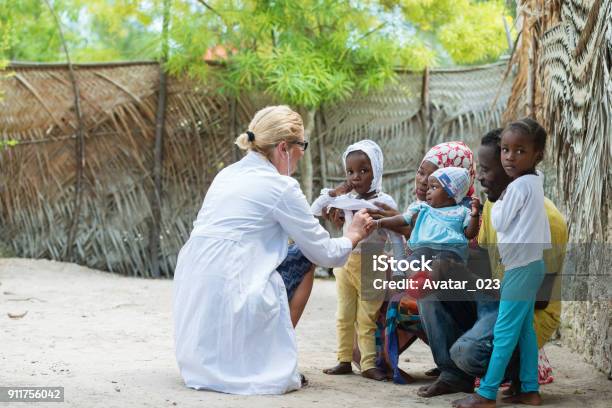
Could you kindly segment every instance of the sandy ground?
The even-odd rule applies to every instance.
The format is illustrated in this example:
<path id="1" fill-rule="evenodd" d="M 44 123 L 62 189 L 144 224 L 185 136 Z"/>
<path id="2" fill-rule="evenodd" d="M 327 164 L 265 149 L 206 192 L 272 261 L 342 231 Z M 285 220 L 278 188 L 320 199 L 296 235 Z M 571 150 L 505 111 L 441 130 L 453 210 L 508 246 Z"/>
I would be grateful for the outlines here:
<path id="1" fill-rule="evenodd" d="M 65 386 L 65 405 L 79 407 L 162 407 L 166 406 L 201 407 L 382 407 L 449 407 L 449 402 L 461 394 L 424 400 L 416 395 L 416 389 L 428 381 L 422 372 L 434 366 L 428 347 L 419 342 L 402 355 L 402 367 L 420 380 L 416 384 L 403 386 L 366 380 L 357 375 L 333 377 L 322 374 L 321 369 L 335 362 L 335 339 L 334 326 L 335 290 L 333 281 L 317 280 L 309 303 L 297 331 L 300 354 L 300 369 L 311 381 L 307 388 L 282 396 L 243 397 L 187 389 L 183 385 L 174 360 L 171 317 L 172 282 L 167 280 L 149 280 L 121 277 L 75 265 L 42 260 L 0 259 L 0 359 L 0 386 Z M 557 407 L 607 407 L 612 398 L 611 383 L 606 377 L 565 348 L 551 344 L 545 348 L 554 368 L 555 382 L 542 388 L 545 405 Z M 21 319 L 12 319 L 7 315 L 26 313 Z M 27 406 L 14 403 L 10 406 Z"/>

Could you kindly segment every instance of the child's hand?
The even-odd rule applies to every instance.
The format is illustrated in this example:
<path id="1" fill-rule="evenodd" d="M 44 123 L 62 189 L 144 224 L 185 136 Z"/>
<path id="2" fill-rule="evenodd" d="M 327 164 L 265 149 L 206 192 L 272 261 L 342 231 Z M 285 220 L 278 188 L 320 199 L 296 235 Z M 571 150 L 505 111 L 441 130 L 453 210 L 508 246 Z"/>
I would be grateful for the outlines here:
<path id="1" fill-rule="evenodd" d="M 339 185 L 334 189 L 330 192 L 331 197 L 335 197 L 346 194 L 353 190 L 354 186 L 349 182 L 345 181 Z"/>
<path id="2" fill-rule="evenodd" d="M 387 204 L 380 202 L 373 203 L 379 208 L 378 210 L 368 209 L 367 208 L 367 212 L 375 219 L 385 218 L 395 216 L 401 214 L 399 211 L 393 208 Z"/>
<path id="3" fill-rule="evenodd" d="M 322 217 L 326 220 L 331 222 L 336 228 L 341 229 L 343 226 L 345 221 L 344 212 L 343 210 L 336 208 L 330 207 L 322 211 Z"/>
<path id="4" fill-rule="evenodd" d="M 377 220 L 372 219 L 367 223 L 366 228 L 366 230 L 369 232 L 379 228 L 379 221 Z"/>
<path id="5" fill-rule="evenodd" d="M 471 201 L 471 216 L 474 217 L 478 216 L 480 207 L 480 201 L 478 198 L 474 197 Z"/>

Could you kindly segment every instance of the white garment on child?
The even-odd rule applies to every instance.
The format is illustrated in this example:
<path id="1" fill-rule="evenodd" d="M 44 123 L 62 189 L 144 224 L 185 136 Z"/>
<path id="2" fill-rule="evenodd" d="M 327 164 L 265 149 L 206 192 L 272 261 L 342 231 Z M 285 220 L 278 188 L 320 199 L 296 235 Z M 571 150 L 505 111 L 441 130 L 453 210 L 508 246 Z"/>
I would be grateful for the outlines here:
<path id="1" fill-rule="evenodd" d="M 508 185 L 502 199 L 498 199 L 494 204 L 491 211 L 491 222 L 497 233 L 499 251 L 502 263 L 507 270 L 524 266 L 534 261 L 542 259 L 544 250 L 551 248 L 551 239 L 549 222 L 544 205 L 543 178 L 539 175 L 525 175 L 516 179 Z"/>
<path id="2" fill-rule="evenodd" d="M 383 203 L 397 210 L 397 205 L 393 198 L 389 195 L 381 192 L 369 199 L 357 199 L 357 194 L 351 193 L 336 197 L 332 197 L 328 194 L 331 189 L 321 189 L 321 195 L 311 204 L 311 210 L 315 216 L 321 216 L 323 211 L 327 211 L 332 207 L 344 209 L 345 220 L 342 231 L 346 232 L 352 220 L 353 210 L 364 208 L 377 208 L 374 203 L 377 202 Z M 361 243 L 372 244 L 383 244 L 389 241 L 393 246 L 394 253 L 395 257 L 404 257 L 404 251 L 405 240 L 402 235 L 390 230 L 384 229 L 379 229 L 374 231 L 365 239 L 360 242 L 352 252 L 361 253 Z M 354 204 L 356 200 L 363 202 L 362 206 L 358 208 Z"/>

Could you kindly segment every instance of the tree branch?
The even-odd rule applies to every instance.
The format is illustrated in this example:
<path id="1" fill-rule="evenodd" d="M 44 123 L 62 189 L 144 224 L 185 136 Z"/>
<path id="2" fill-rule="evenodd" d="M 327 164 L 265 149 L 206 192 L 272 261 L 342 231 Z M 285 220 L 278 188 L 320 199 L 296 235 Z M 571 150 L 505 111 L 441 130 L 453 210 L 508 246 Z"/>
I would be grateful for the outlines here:
<path id="1" fill-rule="evenodd" d="M 207 9 L 219 17 L 228 28 L 229 28 L 229 24 L 225 21 L 225 19 L 222 14 L 221 14 L 211 6 L 208 4 L 203 0 L 196 0 Z"/>
<path id="2" fill-rule="evenodd" d="M 49 0 L 44 0 L 54 18 L 57 26 L 60 38 L 65 54 L 69 71 L 69 76 L 73 87 L 75 112 L 77 121 L 76 138 L 76 147 L 75 151 L 76 157 L 75 198 L 75 207 L 68 233 L 65 250 L 63 256 L 64 260 L 71 260 L 73 247 L 77 232 L 79 222 L 82 203 L 82 188 L 85 162 L 84 141 L 84 126 L 80 103 L 80 93 L 74 70 L 59 18 L 56 13 Z"/>
<path id="3" fill-rule="evenodd" d="M 383 28 L 387 23 L 388 22 L 384 22 L 379 25 L 366 33 L 356 41 L 357 43 L 361 41 L 367 37 Z"/>
<path id="4" fill-rule="evenodd" d="M 383 28 L 387 23 L 388 22 L 383 22 L 376 27 L 366 33 L 355 41 L 355 43 L 359 43 L 367 37 Z M 347 53 L 349 49 L 347 47 L 343 52 L 339 59 L 339 60 L 343 60 Z"/>

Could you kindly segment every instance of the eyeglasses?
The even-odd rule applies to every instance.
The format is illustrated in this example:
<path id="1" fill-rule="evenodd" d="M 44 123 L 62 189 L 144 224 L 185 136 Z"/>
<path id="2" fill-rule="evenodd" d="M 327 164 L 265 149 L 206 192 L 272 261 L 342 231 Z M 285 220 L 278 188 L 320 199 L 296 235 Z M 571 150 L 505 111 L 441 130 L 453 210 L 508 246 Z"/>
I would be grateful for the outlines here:
<path id="1" fill-rule="evenodd" d="M 308 141 L 303 141 L 305 142 L 299 141 L 293 141 L 295 142 L 290 142 L 290 144 L 295 144 L 300 146 L 302 150 L 302 151 L 306 151 L 307 148 L 309 143 Z"/>

